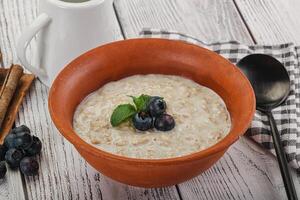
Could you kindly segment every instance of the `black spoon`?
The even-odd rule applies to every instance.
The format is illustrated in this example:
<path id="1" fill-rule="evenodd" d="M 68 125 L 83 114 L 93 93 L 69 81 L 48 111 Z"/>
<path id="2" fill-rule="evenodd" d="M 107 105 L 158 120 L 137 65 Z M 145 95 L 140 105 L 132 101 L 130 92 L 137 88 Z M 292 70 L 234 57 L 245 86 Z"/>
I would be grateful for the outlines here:
<path id="1" fill-rule="evenodd" d="M 237 65 L 243 72 L 248 78 L 251 83 L 255 93 L 256 99 L 256 108 L 264 113 L 268 116 L 271 129 L 272 136 L 277 157 L 280 168 L 281 173 L 284 183 L 287 195 L 289 200 L 297 200 L 297 196 L 294 184 L 291 177 L 289 170 L 286 156 L 281 143 L 280 136 L 274 119 L 271 110 L 283 103 L 287 98 L 289 94 L 290 90 L 290 81 L 289 76 L 285 68 L 279 61 L 272 57 L 267 55 L 261 54 L 253 54 L 248 56 L 247 56 L 240 60 Z"/>

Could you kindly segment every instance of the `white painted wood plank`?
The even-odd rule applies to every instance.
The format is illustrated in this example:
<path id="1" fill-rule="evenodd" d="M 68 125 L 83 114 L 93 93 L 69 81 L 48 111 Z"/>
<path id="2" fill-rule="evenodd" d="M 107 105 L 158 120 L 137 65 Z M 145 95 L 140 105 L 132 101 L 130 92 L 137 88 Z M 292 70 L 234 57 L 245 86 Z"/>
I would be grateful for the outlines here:
<path id="1" fill-rule="evenodd" d="M 112 190 L 103 190 L 103 196 L 105 196 L 108 200 L 112 199 L 121 200 L 128 198 L 126 199 L 136 199 L 141 200 L 152 199 L 171 200 L 176 199 L 180 199 L 175 188 L 175 187 L 160 188 L 154 189 L 148 189 L 136 187 L 132 187 L 127 185 L 122 184 L 105 177 L 102 184 L 111 189 Z"/>
<path id="2" fill-rule="evenodd" d="M 8 191 L 8 184 L 6 178 L 5 176 L 5 178 L 0 180 L 0 199 L 9 199 L 8 194 L 9 196 Z"/>
<path id="3" fill-rule="evenodd" d="M 183 197 L 187 199 L 263 199 L 267 200 L 272 199 L 286 199 L 284 187 L 281 178 L 280 173 L 276 159 L 268 153 L 260 151 L 256 151 L 252 149 L 255 144 L 251 144 L 250 148 L 244 140 L 247 138 L 243 138 L 229 149 L 229 150 L 219 162 L 199 177 L 180 185 L 180 191 Z M 300 188 L 300 184 L 296 184 L 296 188 Z M 293 171 L 293 176 L 296 177 L 296 173 Z M 249 140 L 248 142 L 254 143 Z M 300 194 L 298 189 L 298 195 Z"/>
<path id="4" fill-rule="evenodd" d="M 250 37 L 231 0 L 190 0 L 186 1 L 178 0 L 115 0 L 115 2 L 119 17 L 126 36 L 129 38 L 136 37 L 143 27 L 173 29 L 190 34 L 205 41 L 210 42 L 220 41 L 235 40 L 245 43 L 252 43 L 251 37 Z"/>
<path id="5" fill-rule="evenodd" d="M 116 6 L 120 20 L 126 37 L 137 37 L 141 28 L 146 27 L 170 29 L 174 29 L 189 34 L 197 36 L 199 39 L 207 42 L 218 41 L 238 40 L 245 43 L 254 43 L 243 24 L 232 1 L 201 1 L 196 0 L 184 1 L 160 1 L 118 0 Z M 179 185 L 179 188 L 183 199 L 286 199 L 283 183 L 281 179 L 277 163 L 274 157 L 250 141 L 246 137 L 236 143 L 215 166 L 202 175 L 192 180 Z M 296 181 L 296 187 L 300 189 L 300 186 Z M 296 178 L 296 174 L 293 171 L 293 177 Z"/>
<path id="6" fill-rule="evenodd" d="M 7 179 L 8 190 L 10 199 L 24 199 L 25 197 L 29 199 L 111 199 L 111 195 L 115 195 L 120 199 L 177 199 L 179 198 L 175 187 L 159 189 L 142 189 L 124 185 L 109 181 L 86 163 L 79 155 L 72 145 L 64 139 L 58 132 L 51 121 L 48 111 L 47 104 L 48 89 L 38 81 L 35 81 L 29 93 L 26 97 L 16 120 L 16 125 L 25 124 L 29 126 L 34 134 L 38 136 L 43 142 L 43 149 L 41 154 L 38 158 L 40 165 L 40 169 L 39 176 L 33 177 L 24 177 L 25 185 L 22 189 L 21 173 L 13 173 L 9 172 Z M 2 0 L 0 5 L 1 17 L 0 44 L 3 53 L 5 66 L 13 62 L 18 63 L 16 55 L 15 46 L 17 39 L 23 28 L 31 22 L 35 17 L 37 13 L 37 0 L 24 1 L 20 0 Z M 115 39 L 122 39 L 117 21 L 115 27 Z M 29 57 L 32 58 L 33 49 L 35 45 L 35 41 L 33 41 L 29 50 Z M 113 193 L 118 190 L 118 194 Z"/>
<path id="7" fill-rule="evenodd" d="M 257 43 L 262 44 L 270 44 L 286 42 L 294 42 L 298 45 L 300 45 L 300 11 L 300 0 L 278 0 L 274 1 L 266 0 L 235 0 L 238 7 L 245 20 Z"/>

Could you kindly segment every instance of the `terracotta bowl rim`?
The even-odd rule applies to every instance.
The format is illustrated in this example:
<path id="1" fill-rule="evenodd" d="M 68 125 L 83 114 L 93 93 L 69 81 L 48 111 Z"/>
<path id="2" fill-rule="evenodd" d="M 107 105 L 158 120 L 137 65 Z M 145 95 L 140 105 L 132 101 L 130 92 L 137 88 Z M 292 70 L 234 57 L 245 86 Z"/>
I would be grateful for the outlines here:
<path id="1" fill-rule="evenodd" d="M 250 125 L 252 121 L 256 108 L 256 104 L 255 95 L 252 87 L 249 81 L 243 73 L 233 64 L 228 60 L 216 53 L 200 46 L 182 41 L 174 40 L 170 39 L 152 38 L 132 38 L 134 39 L 129 39 L 117 41 L 100 46 L 92 49 L 82 54 L 74 59 L 65 67 L 60 72 L 52 84 L 49 94 L 48 99 L 48 106 L 51 117 L 55 125 L 61 134 L 78 149 L 91 154 L 97 157 L 103 157 L 115 160 L 126 162 L 132 164 L 144 164 L 148 165 L 150 164 L 155 165 L 159 164 L 160 165 L 179 164 L 184 162 L 198 160 L 202 158 L 208 157 L 218 152 L 223 151 L 237 141 L 241 135 L 243 135 Z M 59 77 L 63 75 L 67 70 L 74 67 L 73 62 L 88 54 L 92 54 L 95 50 L 100 49 L 106 48 L 107 46 L 116 45 L 120 43 L 129 43 L 133 41 L 142 41 L 165 42 L 170 42 L 187 45 L 191 45 L 201 49 L 203 51 L 205 51 L 226 61 L 246 82 L 246 86 L 245 91 L 250 92 L 250 96 L 252 104 L 248 106 L 251 109 L 245 120 L 249 122 L 241 129 L 239 130 L 240 134 L 236 136 L 236 133 L 232 132 L 232 129 L 225 137 L 215 144 L 206 149 L 202 150 L 189 154 L 178 157 L 168 158 L 155 159 L 133 158 L 119 155 L 104 151 L 85 141 L 71 128 L 71 133 L 64 123 L 59 120 L 55 113 L 55 109 L 52 104 L 55 100 L 53 96 L 54 90 L 60 85 L 60 81 Z"/>

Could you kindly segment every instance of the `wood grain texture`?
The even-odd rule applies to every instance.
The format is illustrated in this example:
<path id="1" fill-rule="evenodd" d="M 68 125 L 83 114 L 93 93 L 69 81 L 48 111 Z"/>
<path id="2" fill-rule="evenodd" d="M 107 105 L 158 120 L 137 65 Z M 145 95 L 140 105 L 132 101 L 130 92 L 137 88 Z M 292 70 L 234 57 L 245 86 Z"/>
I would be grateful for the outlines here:
<path id="1" fill-rule="evenodd" d="M 147 27 L 169 29 L 174 29 L 189 34 L 194 35 L 201 40 L 208 42 L 224 40 L 238 40 L 247 43 L 254 43 L 243 24 L 242 19 L 237 15 L 238 11 L 234 6 L 234 2 L 230 1 L 201 1 L 196 0 L 188 1 L 142 1 L 136 0 L 126 1 L 118 0 L 116 6 L 122 27 L 126 37 L 137 37 L 139 32 L 143 27 Z M 203 174 L 196 178 L 179 185 L 179 190 L 183 199 L 286 199 L 285 191 L 276 160 L 273 156 L 246 138 L 244 138 L 236 143 L 215 166 Z M 294 182 L 300 196 L 300 186 L 298 182 Z M 293 176 L 296 181 L 297 177 L 293 170 Z"/>
<path id="2" fill-rule="evenodd" d="M 156 189 L 143 189 L 132 187 L 109 181 L 87 164 L 79 155 L 72 145 L 65 140 L 58 132 L 51 121 L 47 106 L 48 88 L 44 86 L 38 79 L 33 85 L 29 93 L 26 97 L 16 120 L 16 125 L 25 124 L 29 126 L 33 134 L 38 136 L 42 140 L 43 146 L 42 152 L 38 159 L 40 166 L 39 176 L 33 177 L 23 177 L 20 173 L 9 171 L 7 177 L 3 180 L 4 184 L 0 188 L 5 191 L 2 196 L 9 199 L 89 199 L 111 199 L 111 197 L 116 197 L 124 199 L 179 199 L 177 192 L 175 187 Z M 1 16 L 0 45 L 3 53 L 4 63 L 7 66 L 12 63 L 18 63 L 15 47 L 18 38 L 24 28 L 34 19 L 37 14 L 37 0 L 26 1 L 20 0 L 2 0 L 0 6 Z M 115 29 L 115 40 L 122 39 L 119 27 L 116 20 Z M 32 41 L 31 45 L 28 49 L 28 57 L 31 59 L 36 41 Z M 22 179 L 24 184 L 22 186 Z"/>
<path id="3" fill-rule="evenodd" d="M 257 43 L 264 44 L 271 44 L 287 42 L 293 42 L 300 46 L 300 15 L 299 11 L 300 7 L 300 1 L 296 0 L 278 0 L 274 1 L 266 0 L 234 0 L 250 30 Z"/>
<path id="4" fill-rule="evenodd" d="M 186 1 L 178 0 L 115 0 L 115 3 L 118 13 L 125 35 L 129 38 L 137 36 L 141 29 L 145 27 L 171 29 L 190 34 L 208 42 L 218 41 L 237 40 L 244 43 L 252 43 L 251 38 L 244 25 L 232 1 L 230 0 L 190 0 Z"/>
<path id="5" fill-rule="evenodd" d="M 185 183 L 179 185 L 180 191 L 184 199 L 263 199 L 267 200 L 272 199 L 286 199 L 285 192 L 276 160 L 267 153 L 254 151 L 252 148 L 255 144 L 251 144 L 251 149 L 244 140 L 247 138 L 243 138 L 241 141 L 232 146 L 220 161 L 210 169 L 200 176 Z M 294 172 L 293 176 L 297 176 Z"/>

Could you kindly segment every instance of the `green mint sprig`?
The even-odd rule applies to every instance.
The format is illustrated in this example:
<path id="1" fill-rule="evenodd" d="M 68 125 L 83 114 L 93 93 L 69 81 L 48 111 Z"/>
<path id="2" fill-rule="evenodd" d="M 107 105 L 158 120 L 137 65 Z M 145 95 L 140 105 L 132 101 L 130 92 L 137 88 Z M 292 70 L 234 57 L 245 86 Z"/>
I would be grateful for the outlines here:
<path id="1" fill-rule="evenodd" d="M 131 104 L 121 104 L 116 107 L 113 112 L 110 119 L 110 122 L 113 127 L 117 126 L 123 122 L 127 120 L 131 117 L 136 113 L 136 108 Z"/>
<path id="2" fill-rule="evenodd" d="M 151 98 L 151 96 L 143 94 L 142 95 L 138 96 L 140 97 L 128 96 L 132 98 L 137 110 L 137 112 L 146 111 L 148 104 Z"/>
<path id="3" fill-rule="evenodd" d="M 116 107 L 113 112 L 110 119 L 110 122 L 113 127 L 115 127 L 126 121 L 131 118 L 137 113 L 146 110 L 148 105 L 151 98 L 151 96 L 143 94 L 137 97 L 133 96 L 130 96 L 133 100 L 134 105 L 130 104 L 121 104 Z"/>

